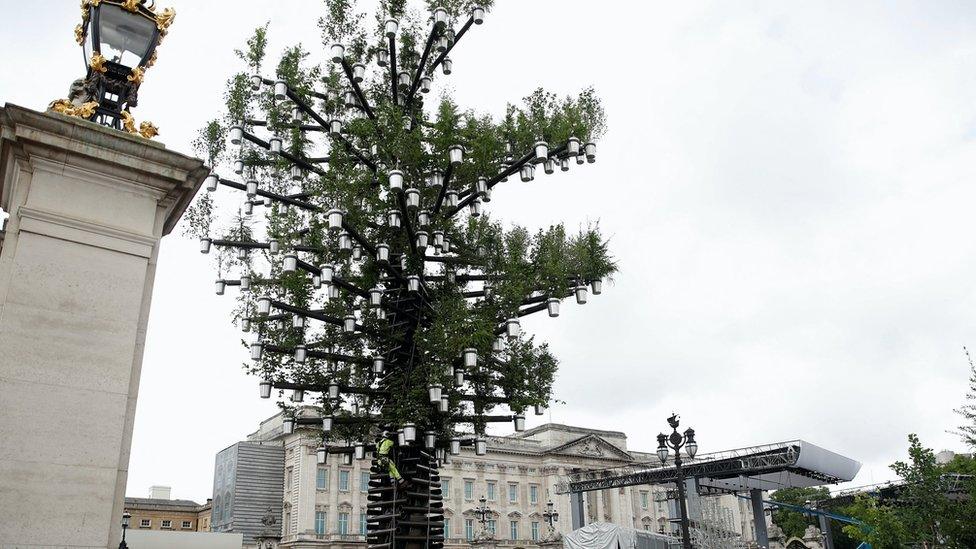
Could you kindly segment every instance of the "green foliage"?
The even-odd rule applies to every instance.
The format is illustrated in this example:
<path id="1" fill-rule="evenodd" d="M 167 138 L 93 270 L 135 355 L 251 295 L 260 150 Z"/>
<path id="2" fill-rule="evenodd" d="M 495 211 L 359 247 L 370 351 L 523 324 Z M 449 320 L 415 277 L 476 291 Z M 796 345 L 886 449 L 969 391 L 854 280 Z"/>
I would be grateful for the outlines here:
<path id="1" fill-rule="evenodd" d="M 876 549 L 900 549 L 913 538 L 910 530 L 901 519 L 895 508 L 881 504 L 874 498 L 862 495 L 857 497 L 854 504 L 844 509 L 844 513 L 863 522 L 870 526 L 848 525 L 843 528 L 843 532 L 856 541 L 869 543 Z"/>
<path id="2" fill-rule="evenodd" d="M 324 118 L 342 120 L 343 140 L 332 140 L 327 153 L 315 147 L 321 133 L 310 135 L 294 126 L 291 102 L 278 100 L 269 86 L 252 92 L 250 78 L 266 65 L 268 26 L 259 27 L 239 55 L 246 67 L 227 82 L 225 115 L 202 131 L 200 151 L 213 161 L 243 159 L 246 166 L 241 178 L 258 180 L 260 190 L 295 197 L 323 212 L 337 207 L 369 242 L 388 244 L 396 257 L 408 255 L 406 272 L 420 272 L 422 261 L 411 255 L 404 232 L 387 227 L 385 213 L 400 208 L 389 186 L 389 171 L 404 170 L 406 185 L 421 190 L 423 207 L 433 209 L 440 193 L 425 184 L 432 171 L 448 166 L 448 149 L 457 144 L 465 148 L 465 160 L 454 168 L 450 188 L 469 193 L 479 178 L 494 178 L 514 159 L 528 154 L 537 140 L 546 139 L 554 150 L 573 136 L 586 142 L 604 133 L 606 120 L 602 105 L 592 89 L 565 99 L 539 89 L 517 106 L 510 106 L 502 119 L 460 109 L 448 95 L 426 105 L 420 96 L 408 107 L 390 100 L 390 71 L 376 69 L 360 85 L 376 119 L 346 107 L 343 96 L 349 85 L 341 67 L 317 65 L 299 44 L 285 49 L 274 68 L 274 78 L 283 80 Z M 484 292 L 484 298 L 473 301 L 454 284 L 428 284 L 432 314 L 412 335 L 415 351 L 387 397 L 357 396 L 360 406 L 396 423 L 411 421 L 449 436 L 449 424 L 428 404 L 428 384 L 452 385 L 451 368 L 465 349 L 476 348 L 480 365 L 468 373 L 475 395 L 502 393 L 513 411 L 550 403 L 558 361 L 545 346 L 526 336 L 507 339 L 504 352 L 492 351 L 506 319 L 518 317 L 523 307 L 553 298 L 566 299 L 574 287 L 611 277 L 618 269 L 596 223 L 571 234 L 562 224 L 532 233 L 524 227 L 506 228 L 488 216 L 449 215 L 445 206 L 426 230 L 445 233 L 453 252 L 442 254 L 440 272 L 424 273 L 429 279 L 453 277 L 476 280 L 466 291 Z M 258 206 L 256 216 L 237 216 L 224 227 L 212 227 L 213 205 L 210 196 L 201 196 L 190 218 L 198 237 L 219 233 L 226 240 L 248 242 L 278 241 L 285 252 L 301 249 L 303 262 L 334 265 L 338 276 L 363 290 L 388 284 L 387 274 L 371 260 L 356 261 L 338 249 L 338 233 L 328 230 L 323 215 L 277 202 Z M 262 249 L 242 258 L 227 248 L 216 254 L 220 272 L 251 273 L 254 291 L 242 294 L 234 315 L 238 321 L 253 317 L 257 294 L 335 319 L 355 311 L 363 333 L 382 334 L 389 326 L 354 293 L 342 291 L 337 298 L 312 288 L 306 273 L 283 273 L 281 257 Z M 333 380 L 352 386 L 371 386 L 378 380 L 370 368 L 313 356 L 301 365 L 286 353 L 266 353 L 264 359 L 244 366 L 248 372 L 268 379 L 321 385 Z M 378 336 L 352 338 L 332 324 L 303 333 L 287 321 L 261 323 L 259 337 L 289 351 L 301 343 L 312 351 L 333 352 L 370 361 L 384 341 Z M 366 17 L 352 0 L 324 0 L 325 12 L 319 20 L 324 44 L 343 43 L 349 63 L 369 64 L 386 37 L 366 30 Z M 398 69 L 416 71 L 430 27 L 427 14 L 410 9 L 406 0 L 380 0 L 376 30 L 391 15 L 400 19 Z M 304 172 L 297 182 L 291 179 L 290 163 L 255 146 L 227 155 L 218 136 L 228 125 L 243 124 L 250 133 L 266 132 L 283 139 L 287 152 L 322 167 L 322 173 Z M 488 413 L 497 406 L 497 400 L 476 398 L 471 410 L 452 393 L 450 407 L 454 417 Z M 475 3 L 490 9 L 491 1 L 448 0 L 442 4 L 463 24 Z M 363 423 L 339 428 L 332 436 L 347 440 L 371 439 Z M 376 174 L 356 161 L 355 150 L 378 164 Z M 326 399 L 319 403 L 326 414 L 348 415 Z M 265 263 L 270 273 L 257 275 Z M 483 431 L 485 424 L 475 421 L 476 430 Z"/>
<path id="3" fill-rule="evenodd" d="M 958 433 L 964 442 L 970 447 L 976 449 L 976 367 L 969 353 L 968 349 L 964 347 L 964 351 L 966 355 L 970 368 L 969 389 L 966 396 L 966 403 L 955 411 L 964 419 L 965 423 L 958 427 Z"/>
<path id="4" fill-rule="evenodd" d="M 802 538 L 807 527 L 811 525 L 819 526 L 819 521 L 815 516 L 802 514 L 796 511 L 785 509 L 778 509 L 773 512 L 773 522 L 781 528 L 788 538 L 795 537 Z M 817 488 L 789 488 L 778 490 L 771 495 L 772 501 L 798 506 L 804 506 L 811 502 L 823 501 L 830 498 L 830 490 L 824 487 Z"/>

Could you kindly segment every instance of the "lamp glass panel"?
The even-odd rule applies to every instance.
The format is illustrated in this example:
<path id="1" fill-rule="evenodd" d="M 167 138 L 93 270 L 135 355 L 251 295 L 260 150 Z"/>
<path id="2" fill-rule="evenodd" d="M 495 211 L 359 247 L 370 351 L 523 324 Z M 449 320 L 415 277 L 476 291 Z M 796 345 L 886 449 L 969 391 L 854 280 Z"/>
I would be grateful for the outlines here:
<path id="1" fill-rule="evenodd" d="M 101 4 L 99 16 L 99 23 L 101 54 L 108 60 L 130 68 L 137 67 L 149 50 L 151 46 L 156 27 L 154 22 L 143 16 L 131 13 L 118 6 L 110 4 Z"/>

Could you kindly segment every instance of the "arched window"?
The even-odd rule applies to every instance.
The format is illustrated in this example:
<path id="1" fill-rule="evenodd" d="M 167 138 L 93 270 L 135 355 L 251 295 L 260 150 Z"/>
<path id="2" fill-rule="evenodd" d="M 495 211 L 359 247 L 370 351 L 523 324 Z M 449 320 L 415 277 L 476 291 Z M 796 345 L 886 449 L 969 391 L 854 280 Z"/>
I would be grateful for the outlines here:
<path id="1" fill-rule="evenodd" d="M 226 492 L 224 498 L 224 506 L 223 519 L 225 522 L 230 520 L 232 513 L 232 500 L 230 492 Z"/>
<path id="2" fill-rule="evenodd" d="M 222 499 L 220 495 L 217 495 L 214 501 L 213 508 L 213 520 L 218 523 L 222 522 Z"/>

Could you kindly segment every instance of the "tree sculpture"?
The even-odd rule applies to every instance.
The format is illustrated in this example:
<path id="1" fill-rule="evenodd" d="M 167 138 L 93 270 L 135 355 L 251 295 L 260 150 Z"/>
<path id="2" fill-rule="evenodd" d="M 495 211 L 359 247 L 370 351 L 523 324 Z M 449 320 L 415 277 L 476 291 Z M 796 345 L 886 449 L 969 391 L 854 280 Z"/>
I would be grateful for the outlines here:
<path id="1" fill-rule="evenodd" d="M 266 28 L 259 28 L 240 56 L 250 68 L 229 81 L 226 118 L 209 123 L 197 144 L 214 166 L 229 155 L 236 177 L 209 176 L 208 192 L 225 186 L 246 193 L 243 209 L 219 238 L 212 237 L 215 210 L 212 193 L 201 196 L 188 215 L 191 231 L 201 238 L 201 252 L 217 249 L 218 295 L 231 286 L 241 289 L 235 320 L 251 335 L 249 372 L 259 377 L 261 398 L 292 391 L 285 409 L 285 429 L 321 430 L 320 464 L 333 455 L 348 462 L 376 449 L 377 434 L 388 430 L 396 445 L 391 457 L 407 483 L 400 487 L 375 460 L 369 494 L 367 543 L 372 547 L 442 547 L 444 535 L 438 467 L 469 445 L 481 456 L 487 451 L 487 424 L 508 421 L 522 432 L 527 409 L 541 413 L 550 401 L 557 359 L 521 331 L 520 317 L 543 311 L 556 318 L 562 301 L 573 297 L 582 305 L 617 270 L 596 225 L 569 236 L 562 225 L 533 234 L 521 227 L 506 229 L 483 213 L 495 186 L 514 177 L 524 182 L 596 160 L 596 140 L 604 130 L 604 112 L 593 90 L 565 100 L 540 90 L 498 119 L 461 110 L 446 96 L 431 108 L 424 108 L 436 72 L 452 73 L 450 53 L 474 25 L 481 25 L 491 3 L 453 0 L 428 5 L 424 15 L 406 9 L 405 1 L 380 1 L 376 40 L 368 39 L 364 15 L 353 10 L 351 0 L 327 0 L 328 13 L 320 22 L 332 62 L 327 69 L 309 65 L 302 47 L 287 49 L 271 79 L 264 72 Z"/>

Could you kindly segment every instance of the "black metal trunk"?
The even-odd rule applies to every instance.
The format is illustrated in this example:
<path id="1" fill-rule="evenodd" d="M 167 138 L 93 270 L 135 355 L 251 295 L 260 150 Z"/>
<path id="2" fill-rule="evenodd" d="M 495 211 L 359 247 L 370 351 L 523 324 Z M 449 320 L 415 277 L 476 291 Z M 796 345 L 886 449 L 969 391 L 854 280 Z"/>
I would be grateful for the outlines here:
<path id="1" fill-rule="evenodd" d="M 404 446 L 395 449 L 391 456 L 403 478 L 408 482 L 400 487 L 390 478 L 389 471 L 378 458 L 373 460 L 367 509 L 367 545 L 369 549 L 442 549 L 444 545 L 444 526 L 443 501 L 437 459 L 418 447 Z"/>

